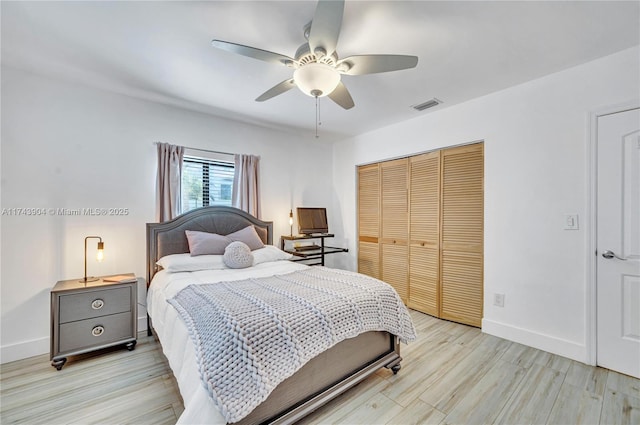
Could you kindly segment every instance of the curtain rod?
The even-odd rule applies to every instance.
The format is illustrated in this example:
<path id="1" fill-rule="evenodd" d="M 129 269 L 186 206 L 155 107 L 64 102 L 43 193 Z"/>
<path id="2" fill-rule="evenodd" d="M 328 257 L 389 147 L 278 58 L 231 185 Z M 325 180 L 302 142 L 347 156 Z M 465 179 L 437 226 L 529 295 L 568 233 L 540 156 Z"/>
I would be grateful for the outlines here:
<path id="1" fill-rule="evenodd" d="M 220 151 L 210 150 L 205 149 L 195 148 L 184 146 L 183 146 L 185 149 L 199 151 L 203 152 L 220 154 L 229 155 L 237 155 L 234 153 Z M 153 142 L 154 145 L 157 145 L 162 142 Z"/>

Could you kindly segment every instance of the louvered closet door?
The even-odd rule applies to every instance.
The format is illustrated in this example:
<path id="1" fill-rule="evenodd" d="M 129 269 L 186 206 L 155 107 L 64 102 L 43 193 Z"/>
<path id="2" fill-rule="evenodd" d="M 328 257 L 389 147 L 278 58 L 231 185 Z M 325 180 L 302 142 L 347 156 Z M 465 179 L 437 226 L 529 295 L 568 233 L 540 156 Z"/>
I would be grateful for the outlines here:
<path id="1" fill-rule="evenodd" d="M 379 240 L 380 216 L 379 212 L 380 204 L 380 176 L 378 163 L 370 165 L 358 167 L 358 272 L 380 279 L 380 263 Z"/>
<path id="2" fill-rule="evenodd" d="M 408 298 L 408 192 L 407 188 L 408 176 L 408 158 L 380 163 L 381 183 L 381 247 L 382 279 L 394 287 L 403 301 L 407 304 Z"/>
<path id="3" fill-rule="evenodd" d="M 442 150 L 442 205 L 441 244 L 442 248 L 441 269 L 441 304 L 440 317 L 446 319 L 475 326 L 481 326 L 483 301 L 483 144 L 476 144 Z"/>
<path id="4" fill-rule="evenodd" d="M 435 316 L 439 315 L 439 273 L 440 261 L 439 257 L 440 249 L 440 151 L 411 157 L 409 165 L 409 185 L 410 189 L 409 210 L 410 214 L 409 239 L 409 295 L 408 306 L 422 312 Z"/>

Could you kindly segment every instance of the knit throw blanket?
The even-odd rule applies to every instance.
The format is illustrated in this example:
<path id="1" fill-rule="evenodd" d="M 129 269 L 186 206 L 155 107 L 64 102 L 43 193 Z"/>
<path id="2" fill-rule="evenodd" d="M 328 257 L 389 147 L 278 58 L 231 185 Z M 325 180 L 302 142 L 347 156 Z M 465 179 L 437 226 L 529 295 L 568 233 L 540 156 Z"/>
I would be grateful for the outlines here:
<path id="1" fill-rule="evenodd" d="M 382 281 L 357 273 L 320 267 L 311 267 L 305 270 L 277 276 L 201 285 L 190 285 L 169 300 L 184 320 L 195 345 L 202 381 L 228 423 L 238 422 L 265 400 L 275 387 L 302 367 L 307 361 L 341 341 L 368 331 L 389 331 L 405 343 L 416 338 L 415 330 L 407 310 L 395 290 Z"/>

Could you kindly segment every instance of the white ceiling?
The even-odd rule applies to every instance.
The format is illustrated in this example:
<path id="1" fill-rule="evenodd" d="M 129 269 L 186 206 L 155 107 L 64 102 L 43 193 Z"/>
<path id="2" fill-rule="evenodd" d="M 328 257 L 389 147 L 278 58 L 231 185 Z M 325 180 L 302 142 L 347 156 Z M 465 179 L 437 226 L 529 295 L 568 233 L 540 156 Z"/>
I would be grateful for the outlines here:
<path id="1" fill-rule="evenodd" d="M 245 1 L 107 2 L 87 1 L 55 2 L 1 2 L 1 40 L 3 64 L 135 96 L 271 127 L 290 130 L 305 137 L 313 137 L 315 125 L 315 100 L 294 89 L 261 104 L 253 100 L 272 86 L 292 76 L 292 69 L 225 52 L 209 46 L 214 37 L 291 56 L 304 41 L 302 28 L 313 17 L 316 1 Z M 345 111 L 327 98 L 321 99 L 321 140 L 330 140 L 366 132 L 518 84 L 640 44 L 640 2 L 490 1 L 347 1 L 337 50 L 340 58 L 356 54 L 402 54 L 419 56 L 416 69 L 362 76 L 342 76 L 357 106 Z M 420 113 L 410 107 L 435 97 L 445 103 Z"/>

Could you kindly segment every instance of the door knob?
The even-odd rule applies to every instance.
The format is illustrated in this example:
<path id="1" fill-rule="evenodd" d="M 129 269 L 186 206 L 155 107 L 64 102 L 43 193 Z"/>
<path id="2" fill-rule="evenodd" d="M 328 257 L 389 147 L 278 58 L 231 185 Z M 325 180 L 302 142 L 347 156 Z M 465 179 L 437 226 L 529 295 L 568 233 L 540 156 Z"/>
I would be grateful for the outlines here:
<path id="1" fill-rule="evenodd" d="M 615 258 L 624 261 L 625 261 L 628 259 L 620 257 L 614 253 L 615 252 L 609 250 L 605 250 L 602 254 L 603 257 L 607 259 L 610 259 Z"/>

